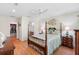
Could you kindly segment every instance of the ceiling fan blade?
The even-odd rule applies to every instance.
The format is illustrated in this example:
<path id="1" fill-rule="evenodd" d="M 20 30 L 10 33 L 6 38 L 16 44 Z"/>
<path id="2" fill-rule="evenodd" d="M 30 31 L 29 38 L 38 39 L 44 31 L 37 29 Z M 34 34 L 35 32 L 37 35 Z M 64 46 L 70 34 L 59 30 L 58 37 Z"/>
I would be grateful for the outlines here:
<path id="1" fill-rule="evenodd" d="M 40 12 L 38 13 L 40 14 L 44 13 L 48 11 L 48 9 L 46 9 Z"/>

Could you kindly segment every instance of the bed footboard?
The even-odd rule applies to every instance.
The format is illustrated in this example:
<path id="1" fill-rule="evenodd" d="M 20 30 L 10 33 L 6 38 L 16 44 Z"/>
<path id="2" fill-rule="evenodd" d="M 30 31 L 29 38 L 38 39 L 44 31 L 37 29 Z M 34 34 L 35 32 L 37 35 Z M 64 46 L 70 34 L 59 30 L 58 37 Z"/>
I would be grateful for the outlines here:
<path id="1" fill-rule="evenodd" d="M 39 44 L 29 39 L 28 42 L 28 46 L 33 45 L 32 48 L 33 48 L 41 54 L 47 55 L 47 48 L 46 47 Z M 38 50 L 34 48 L 34 46 L 37 47 L 41 52 L 42 50 L 42 53 L 38 51 Z M 35 38 L 34 37 L 34 39 L 35 39 Z"/>

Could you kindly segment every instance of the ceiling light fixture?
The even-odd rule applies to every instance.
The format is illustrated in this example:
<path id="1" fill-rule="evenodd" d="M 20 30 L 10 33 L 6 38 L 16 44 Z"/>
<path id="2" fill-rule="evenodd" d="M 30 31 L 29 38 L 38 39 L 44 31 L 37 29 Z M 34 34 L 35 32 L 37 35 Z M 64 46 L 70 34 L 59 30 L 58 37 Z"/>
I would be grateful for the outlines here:
<path id="1" fill-rule="evenodd" d="M 17 11 L 14 9 L 11 11 L 14 13 Z"/>
<path id="2" fill-rule="evenodd" d="M 12 9 L 12 12 L 15 13 L 17 11 L 14 9 Z M 17 5 L 18 7 L 18 3 L 14 3 L 15 8 Z"/>

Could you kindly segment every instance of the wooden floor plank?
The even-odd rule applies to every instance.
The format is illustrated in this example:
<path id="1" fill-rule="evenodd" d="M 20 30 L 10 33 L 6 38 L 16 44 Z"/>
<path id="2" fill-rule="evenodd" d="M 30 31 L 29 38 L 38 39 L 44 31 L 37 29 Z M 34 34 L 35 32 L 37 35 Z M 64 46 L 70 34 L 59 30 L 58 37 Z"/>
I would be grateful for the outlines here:
<path id="1" fill-rule="evenodd" d="M 19 40 L 14 37 L 12 37 L 12 40 L 15 46 L 16 47 L 14 51 L 14 55 L 40 55 L 38 52 L 33 49 L 34 48 L 28 47 L 28 46 L 27 42 L 24 42 Z M 57 49 L 54 53 L 54 55 L 74 55 L 75 53 L 74 54 L 74 49 L 66 48 L 68 47 L 61 46 L 61 47 Z"/>
<path id="2" fill-rule="evenodd" d="M 57 49 L 54 53 L 54 55 L 75 55 L 75 50 L 64 46 L 61 46 L 61 47 Z"/>

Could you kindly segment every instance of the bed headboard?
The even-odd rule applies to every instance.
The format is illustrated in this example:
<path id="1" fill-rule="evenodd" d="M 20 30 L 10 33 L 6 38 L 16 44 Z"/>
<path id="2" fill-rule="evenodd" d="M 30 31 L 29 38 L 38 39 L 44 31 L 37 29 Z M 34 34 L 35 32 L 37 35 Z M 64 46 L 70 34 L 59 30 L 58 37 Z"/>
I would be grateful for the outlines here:
<path id="1" fill-rule="evenodd" d="M 47 21 L 47 29 L 49 34 L 57 34 L 59 32 L 60 34 L 60 22 L 59 21 L 55 19 L 50 19 L 52 20 Z"/>

